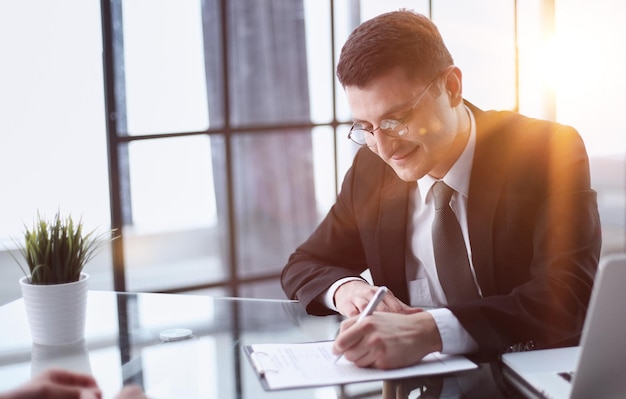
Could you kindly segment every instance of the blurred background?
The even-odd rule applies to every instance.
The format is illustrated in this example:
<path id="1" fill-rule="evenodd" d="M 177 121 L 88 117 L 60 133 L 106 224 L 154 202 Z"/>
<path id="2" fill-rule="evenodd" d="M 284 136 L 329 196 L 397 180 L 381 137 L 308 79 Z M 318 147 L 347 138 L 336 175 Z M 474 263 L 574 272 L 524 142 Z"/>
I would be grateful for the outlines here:
<path id="1" fill-rule="evenodd" d="M 361 0 L 56 0 L 1 0 L 0 7 L 0 169 L 2 176 L 0 211 L 0 305 L 19 297 L 20 270 L 12 258 L 25 225 L 31 226 L 38 212 L 51 216 L 58 210 L 84 220 L 87 227 L 103 231 L 115 227 L 121 238 L 107 244 L 87 268 L 93 289 L 285 298 L 277 278 L 290 253 L 310 233 L 332 205 L 343 176 L 357 148 L 346 138 L 351 118 L 343 92 L 333 73 L 342 44 L 358 23 L 384 12 L 409 7 L 433 18 L 464 76 L 464 97 L 483 109 L 505 109 L 574 126 L 583 135 L 591 161 L 593 186 L 597 193 L 603 228 L 603 254 L 626 250 L 626 134 L 623 122 L 626 58 L 624 45 L 626 4 L 619 0 L 430 0 L 397 1 Z"/>

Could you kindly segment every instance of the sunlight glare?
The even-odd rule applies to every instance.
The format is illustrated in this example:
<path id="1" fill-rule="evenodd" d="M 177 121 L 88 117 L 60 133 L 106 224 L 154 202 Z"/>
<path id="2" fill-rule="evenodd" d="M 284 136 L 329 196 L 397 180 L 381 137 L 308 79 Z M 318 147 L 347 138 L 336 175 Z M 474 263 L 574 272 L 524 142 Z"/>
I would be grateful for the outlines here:
<path id="1" fill-rule="evenodd" d="M 594 71 L 598 70 L 598 64 L 602 63 L 603 54 L 590 41 L 589 35 L 583 37 L 570 31 L 554 35 L 544 42 L 540 49 L 537 58 L 537 65 L 543 84 L 561 95 L 568 95 L 573 91 L 579 95 L 583 95 L 580 91 L 582 82 L 590 82 L 587 78 Z"/>

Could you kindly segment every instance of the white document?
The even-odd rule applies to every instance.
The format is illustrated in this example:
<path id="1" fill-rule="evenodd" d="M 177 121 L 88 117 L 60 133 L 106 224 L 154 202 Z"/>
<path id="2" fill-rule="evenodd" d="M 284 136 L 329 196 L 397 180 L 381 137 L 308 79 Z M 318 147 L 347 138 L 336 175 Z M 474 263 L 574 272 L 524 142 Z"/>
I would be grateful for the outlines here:
<path id="1" fill-rule="evenodd" d="M 478 366 L 463 356 L 444 355 L 439 353 L 434 353 L 427 356 L 417 365 L 390 370 L 382 370 L 370 368 L 360 368 L 342 357 L 335 363 L 336 356 L 332 354 L 333 341 L 313 342 L 289 344 L 259 344 L 246 346 L 244 349 L 254 369 L 266 390 L 273 390 L 342 384 L 380 380 L 386 380 L 447 373 L 476 368 Z"/>

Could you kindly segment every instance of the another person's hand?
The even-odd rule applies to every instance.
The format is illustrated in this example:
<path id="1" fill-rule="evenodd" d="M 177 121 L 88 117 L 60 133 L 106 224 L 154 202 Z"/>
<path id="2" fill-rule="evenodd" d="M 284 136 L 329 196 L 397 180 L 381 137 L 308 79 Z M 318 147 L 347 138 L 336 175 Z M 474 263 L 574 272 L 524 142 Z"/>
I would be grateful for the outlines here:
<path id="1" fill-rule="evenodd" d="M 335 305 L 340 314 L 350 317 L 357 315 L 365 308 L 370 300 L 374 295 L 378 288 L 370 285 L 363 281 L 353 280 L 339 286 L 334 295 Z M 383 300 L 375 310 L 377 311 L 407 314 L 423 311 L 418 308 L 412 308 L 396 298 L 391 291 L 388 291 Z"/>
<path id="2" fill-rule="evenodd" d="M 88 399 L 102 399 L 102 394 L 95 380 L 92 376 L 59 369 L 50 369 L 35 377 L 31 380 L 15 389 L 4 394 L 0 394 L 0 399 Z"/>
<path id="3" fill-rule="evenodd" d="M 147 399 L 147 397 L 143 391 L 139 386 L 135 385 L 128 385 L 123 388 L 115 398 L 116 399 Z"/>
<path id="4" fill-rule="evenodd" d="M 425 356 L 430 353 L 441 350 L 442 345 L 440 335 L 434 320 L 428 312 L 405 314 L 382 312 L 375 312 L 371 315 L 366 317 L 360 322 L 356 323 L 357 317 L 353 317 L 342 322 L 340 332 L 336 338 L 333 348 L 333 352 L 338 355 L 343 354 L 345 358 L 360 367 L 372 367 L 382 369 L 390 369 L 408 366 L 416 364 Z"/>
<path id="5" fill-rule="evenodd" d="M 89 375 L 61 369 L 49 369 L 13 390 L 5 393 L 0 393 L 0 399 L 102 399 L 102 393 L 98 387 L 95 379 Z M 116 399 L 146 399 L 147 397 L 139 386 L 130 385 L 123 388 L 116 397 Z"/>

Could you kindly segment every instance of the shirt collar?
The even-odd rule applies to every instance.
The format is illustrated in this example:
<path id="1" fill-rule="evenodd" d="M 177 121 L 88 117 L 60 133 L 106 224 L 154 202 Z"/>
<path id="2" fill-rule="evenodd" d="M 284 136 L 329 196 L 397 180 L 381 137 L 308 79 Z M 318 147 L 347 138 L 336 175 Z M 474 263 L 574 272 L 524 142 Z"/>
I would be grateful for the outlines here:
<path id="1" fill-rule="evenodd" d="M 470 119 L 470 133 L 468 141 L 465 148 L 462 153 L 442 180 L 449 186 L 459 193 L 467 198 L 469 190 L 469 184 L 476 142 L 476 125 L 474 116 L 471 110 L 466 105 L 465 107 Z M 430 175 L 426 175 L 416 182 L 420 193 L 424 193 L 420 196 L 423 204 L 426 202 L 426 195 L 437 180 Z"/>

